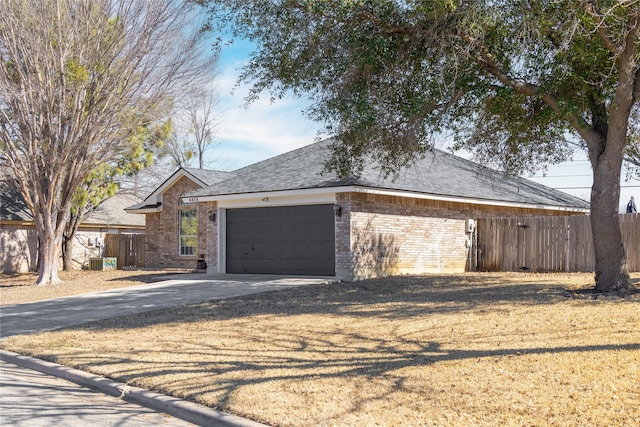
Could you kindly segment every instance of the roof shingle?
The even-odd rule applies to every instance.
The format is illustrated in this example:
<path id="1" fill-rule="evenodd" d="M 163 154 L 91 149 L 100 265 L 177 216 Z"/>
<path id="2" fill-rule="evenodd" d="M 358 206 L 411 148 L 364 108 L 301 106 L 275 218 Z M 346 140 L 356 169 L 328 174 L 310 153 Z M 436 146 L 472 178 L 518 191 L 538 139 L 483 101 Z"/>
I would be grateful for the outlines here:
<path id="1" fill-rule="evenodd" d="M 329 155 L 331 140 L 324 140 L 245 167 L 231 173 L 228 179 L 213 184 L 205 188 L 190 192 L 188 196 L 216 196 L 348 186 L 359 186 L 379 189 L 404 191 L 444 197 L 469 198 L 482 200 L 588 209 L 589 205 L 586 201 L 562 192 L 522 178 L 508 176 L 457 156 L 435 149 L 405 167 L 395 176 L 384 176 L 378 163 L 369 162 L 359 176 L 340 179 L 332 172 L 325 172 L 324 167 Z"/>

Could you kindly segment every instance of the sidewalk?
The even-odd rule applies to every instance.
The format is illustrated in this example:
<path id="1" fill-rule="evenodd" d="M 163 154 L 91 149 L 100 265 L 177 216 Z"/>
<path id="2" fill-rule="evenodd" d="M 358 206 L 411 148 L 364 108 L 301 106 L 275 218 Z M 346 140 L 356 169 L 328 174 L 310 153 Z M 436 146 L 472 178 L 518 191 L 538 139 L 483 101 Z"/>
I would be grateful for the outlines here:
<path id="1" fill-rule="evenodd" d="M 113 381 L 109 379 L 35 358 L 20 355 L 4 350 L 0 350 L 0 361 L 15 365 L 66 380 L 112 397 L 120 398 L 124 401 L 150 409 L 151 411 L 138 410 L 127 408 L 125 416 L 145 414 L 149 417 L 155 412 L 164 413 L 199 426 L 234 427 L 264 427 L 264 425 L 216 410 L 202 405 Z M 19 398 L 22 403 L 27 403 L 34 416 L 42 417 L 41 411 L 36 407 L 44 405 L 64 404 L 67 413 L 74 410 L 80 419 L 83 411 L 87 406 L 86 401 L 65 403 L 61 398 L 52 398 L 51 390 L 56 387 L 61 388 L 60 384 L 51 384 L 52 387 L 45 387 L 41 384 L 34 385 L 34 380 L 20 379 L 19 372 L 13 372 L 12 379 L 14 388 L 19 388 L 20 394 Z M 93 422 L 101 419 L 101 413 L 104 418 L 113 417 L 114 413 L 125 411 L 125 408 L 115 402 L 101 402 L 102 407 L 93 408 Z M 176 426 L 185 426 L 189 424 L 174 422 L 168 420 L 154 421 L 151 417 L 148 423 L 129 423 L 137 425 L 157 425 Z M 3 371 L 2 382 L 7 387 L 8 382 Z M 2 400 L 10 399 L 3 389 Z M 80 396 L 82 390 L 72 392 Z M 73 409 L 76 402 L 82 406 Z M 9 403 L 2 401 L 3 406 Z M 33 402 L 26 401 L 33 398 Z"/>

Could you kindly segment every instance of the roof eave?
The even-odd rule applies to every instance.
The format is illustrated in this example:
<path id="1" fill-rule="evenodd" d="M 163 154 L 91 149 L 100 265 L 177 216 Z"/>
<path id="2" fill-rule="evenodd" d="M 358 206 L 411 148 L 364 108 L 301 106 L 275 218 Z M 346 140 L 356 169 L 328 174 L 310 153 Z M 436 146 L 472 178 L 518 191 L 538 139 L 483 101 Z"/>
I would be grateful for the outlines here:
<path id="1" fill-rule="evenodd" d="M 155 200 L 181 178 L 185 177 L 189 179 L 202 188 L 206 187 L 208 185 L 206 183 L 196 177 L 191 173 L 182 167 L 178 169 L 149 195 L 144 199 L 144 202 Z M 145 213 L 158 212 L 161 210 L 151 211 L 146 211 L 138 210 L 134 213 Z"/>
<path id="2" fill-rule="evenodd" d="M 124 211 L 129 214 L 142 214 L 160 212 L 162 211 L 162 203 L 158 203 L 154 205 L 147 205 L 136 208 L 125 208 Z"/>
<path id="3" fill-rule="evenodd" d="M 461 203 L 529 209 L 536 209 L 583 213 L 589 213 L 591 209 L 574 206 L 553 205 L 538 203 L 533 203 L 515 202 L 458 196 L 451 196 L 400 190 L 394 190 L 361 186 L 347 186 L 327 187 L 259 192 L 247 193 L 225 194 L 201 196 L 194 196 L 182 198 L 185 202 L 192 203 L 196 203 L 218 201 L 228 201 L 252 198 L 260 198 L 280 196 L 286 196 L 291 197 L 303 195 L 315 195 L 331 193 L 343 193 L 348 192 L 373 194 L 441 201 L 445 201 Z"/>
<path id="4" fill-rule="evenodd" d="M 583 212 L 587 213 L 591 210 L 587 208 L 580 208 L 576 206 L 569 206 L 516 202 L 464 197 L 465 196 L 450 196 L 427 193 L 423 193 L 399 190 L 391 190 L 366 187 L 356 187 L 355 192 L 403 197 L 408 197 L 431 200 L 484 205 L 493 206 L 509 207 L 529 209 L 535 209 L 554 210 L 572 212 Z"/>
<path id="5" fill-rule="evenodd" d="M 160 212 L 163 210 L 160 208 L 141 208 L 139 209 L 125 209 L 125 211 L 129 214 L 140 214 L 153 213 Z"/>

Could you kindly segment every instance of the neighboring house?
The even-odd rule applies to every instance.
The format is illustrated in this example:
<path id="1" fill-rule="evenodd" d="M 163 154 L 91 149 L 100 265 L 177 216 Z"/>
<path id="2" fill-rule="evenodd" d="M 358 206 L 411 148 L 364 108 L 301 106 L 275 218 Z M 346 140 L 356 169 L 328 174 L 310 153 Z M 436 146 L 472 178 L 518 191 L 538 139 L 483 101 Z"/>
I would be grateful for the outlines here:
<path id="1" fill-rule="evenodd" d="M 385 177 L 375 163 L 368 164 L 360 176 L 341 179 L 332 173 L 323 173 L 331 141 L 326 140 L 298 149 L 229 173 L 187 169 L 179 169 L 143 203 L 126 209 L 131 213 L 145 213 L 147 228 L 146 266 L 186 266 L 194 268 L 199 257 L 206 259 L 209 271 L 225 273 L 336 275 L 347 280 L 392 274 L 435 272 L 462 272 L 466 269 L 473 219 L 491 217 L 587 214 L 590 206 L 583 200 L 522 178 L 508 177 L 467 160 L 436 150 L 417 160 L 394 177 Z"/>
<path id="2" fill-rule="evenodd" d="M 5 176 L 0 182 L 0 271 L 7 273 L 24 272 L 35 269 L 37 258 L 37 240 L 35 227 L 33 219 L 23 199 L 18 191 Z M 119 194 L 105 201 L 79 228 L 74 241 L 72 259 L 75 269 L 88 266 L 89 258 L 103 256 L 105 238 L 106 234 L 132 233 L 144 233 L 145 226 L 143 217 L 136 217 L 125 213 L 124 208 L 139 200 L 134 196 L 123 194 Z"/>

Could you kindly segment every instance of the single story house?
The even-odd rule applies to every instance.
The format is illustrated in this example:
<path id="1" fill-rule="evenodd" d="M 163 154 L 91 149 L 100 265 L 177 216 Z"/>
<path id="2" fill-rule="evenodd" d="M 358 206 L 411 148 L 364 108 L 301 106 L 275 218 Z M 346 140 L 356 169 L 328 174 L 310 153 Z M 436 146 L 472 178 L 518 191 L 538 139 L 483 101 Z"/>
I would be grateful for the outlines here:
<path id="1" fill-rule="evenodd" d="M 35 269 L 37 260 L 37 239 L 34 221 L 22 197 L 6 174 L 0 174 L 0 272 L 7 273 L 25 272 Z M 128 215 L 123 209 L 139 200 L 136 196 L 124 194 L 118 194 L 105 202 L 81 224 L 76 234 L 73 245 L 72 260 L 75 268 L 88 267 L 89 258 L 104 256 L 104 243 L 107 234 L 138 233 L 145 233 L 144 217 Z"/>
<path id="2" fill-rule="evenodd" d="M 301 275 L 335 275 L 347 280 L 394 274 L 436 272 L 463 272 L 467 266 L 475 218 L 491 217 L 587 214 L 590 208 L 586 201 L 522 178 L 511 177 L 442 151 L 434 150 L 406 167 L 395 177 L 386 177 L 375 162 L 368 163 L 360 175 L 344 179 L 323 170 L 332 140 L 325 140 L 228 173 L 181 168 L 142 203 L 127 209 L 129 213 L 145 213 L 147 228 L 146 266 L 195 266 L 198 259 L 205 259 L 209 271 L 223 273 L 286 274 Z"/>

